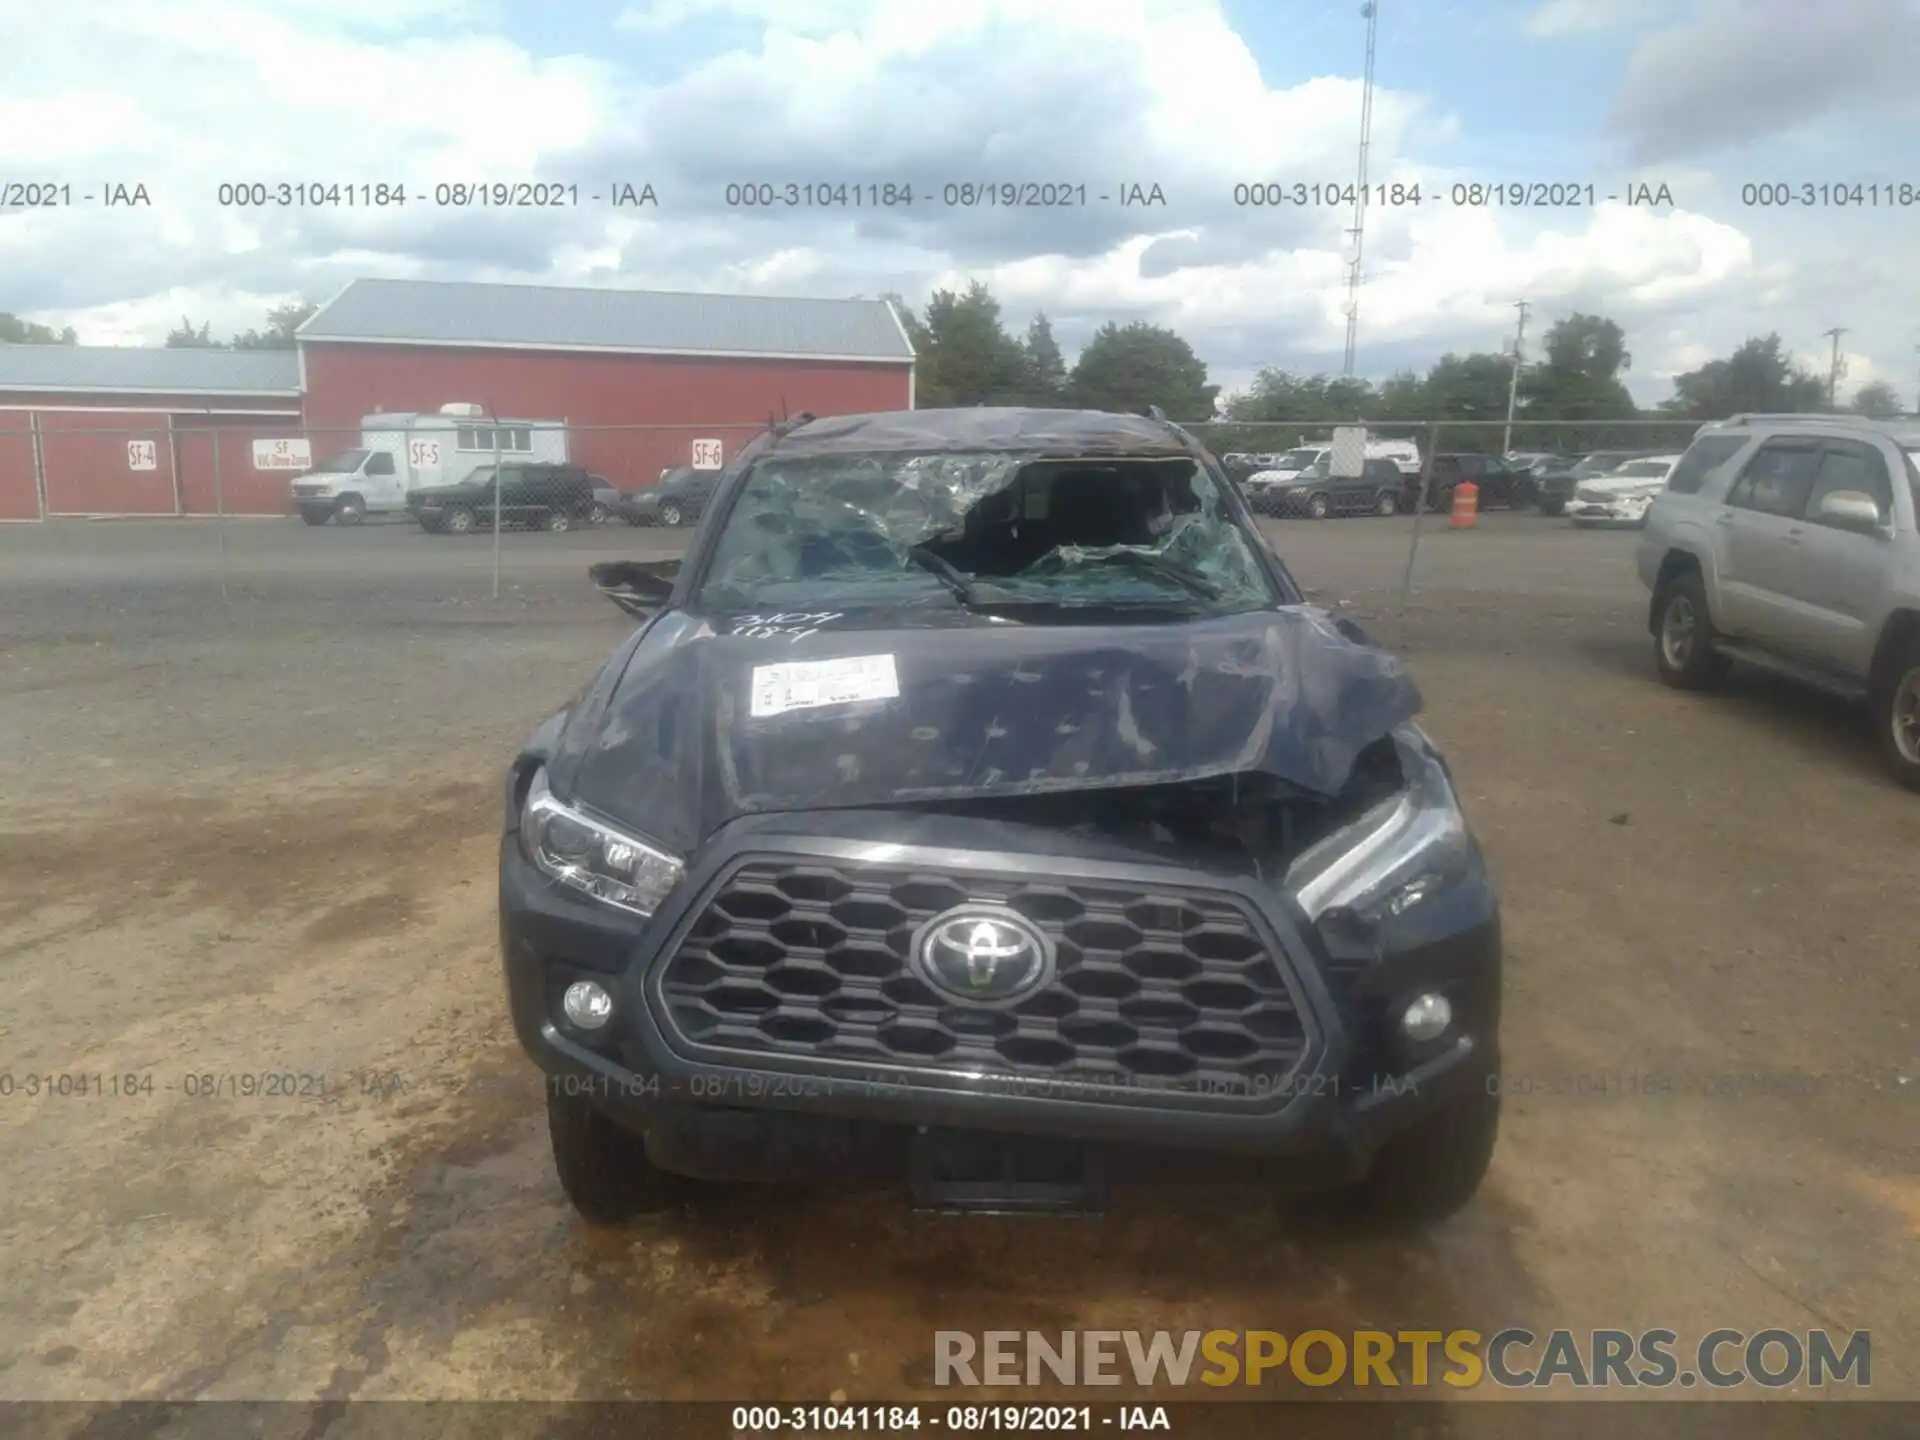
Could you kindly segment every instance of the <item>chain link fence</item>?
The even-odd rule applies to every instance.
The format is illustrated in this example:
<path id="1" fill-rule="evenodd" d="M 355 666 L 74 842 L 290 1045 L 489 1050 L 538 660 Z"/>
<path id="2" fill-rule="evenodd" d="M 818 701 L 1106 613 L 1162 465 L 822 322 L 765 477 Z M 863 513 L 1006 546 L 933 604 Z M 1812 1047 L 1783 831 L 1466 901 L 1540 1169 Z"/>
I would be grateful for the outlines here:
<path id="1" fill-rule="evenodd" d="M 304 575 L 311 585 L 380 585 L 384 576 L 461 595 L 498 598 L 543 577 L 578 576 L 587 562 L 634 553 L 673 553 L 676 532 L 698 522 L 720 472 L 765 423 L 586 426 L 516 419 L 463 406 L 458 413 L 376 416 L 350 428 L 307 427 L 292 417 L 271 414 L 165 415 L 131 427 L 73 411 L 11 412 L 0 420 L 0 521 L 206 520 L 210 535 L 178 534 L 158 544 L 176 568 L 217 579 L 223 596 L 269 595 Z M 1192 423 L 1185 427 L 1212 451 L 1258 513 L 1276 520 L 1398 516 L 1407 531 L 1402 604 L 1413 591 L 1422 534 L 1445 528 L 1462 482 L 1474 482 L 1478 511 L 1508 511 L 1540 518 L 1566 517 L 1579 485 L 1629 457 L 1680 454 L 1699 425 L 1694 421 L 1572 421 L 1342 420 Z M 1367 437 L 1364 464 L 1330 463 L 1335 432 L 1358 427 Z M 81 553 L 95 547 L 84 539 L 60 547 Z M 100 540 L 99 546 L 138 549 L 136 542 Z"/>

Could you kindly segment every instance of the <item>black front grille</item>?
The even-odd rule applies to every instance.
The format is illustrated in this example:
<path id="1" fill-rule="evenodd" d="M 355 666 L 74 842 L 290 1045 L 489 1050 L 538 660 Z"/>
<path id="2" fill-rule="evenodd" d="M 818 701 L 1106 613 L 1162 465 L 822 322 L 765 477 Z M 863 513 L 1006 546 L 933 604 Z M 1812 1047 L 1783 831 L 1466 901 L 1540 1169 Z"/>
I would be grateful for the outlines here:
<path id="1" fill-rule="evenodd" d="M 1230 894 L 1180 887 L 1145 890 L 1122 883 L 1003 874 L 945 874 L 850 863 L 750 860 L 716 890 L 666 966 L 660 981 L 670 1027 L 692 1045 L 716 1050 L 929 1072 L 971 1072 L 1069 1082 L 1076 1098 L 1128 1102 L 1197 1094 L 1225 1104 L 1280 1101 L 1305 1050 L 1306 1032 L 1279 966 L 1242 901 Z M 1008 1009 L 978 1008 L 941 996 L 908 963 L 914 931 L 936 915 L 963 904 L 1005 905 L 1045 931 L 1056 947 L 1057 969 L 1048 984 Z"/>

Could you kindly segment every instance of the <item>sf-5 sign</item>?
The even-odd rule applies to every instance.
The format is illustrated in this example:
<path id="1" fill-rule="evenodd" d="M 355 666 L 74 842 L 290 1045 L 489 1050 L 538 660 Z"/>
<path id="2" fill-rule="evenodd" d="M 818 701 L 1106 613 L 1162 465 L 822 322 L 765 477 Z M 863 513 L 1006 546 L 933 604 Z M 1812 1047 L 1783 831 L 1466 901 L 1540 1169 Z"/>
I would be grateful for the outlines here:
<path id="1" fill-rule="evenodd" d="M 310 470 L 312 465 L 310 442 L 303 439 L 257 439 L 252 442 L 253 468 L 259 471 Z"/>
<path id="2" fill-rule="evenodd" d="M 719 439 L 694 439 L 691 448 L 691 466 L 697 470 L 717 470 L 723 468 L 723 442 Z"/>
<path id="3" fill-rule="evenodd" d="M 131 471 L 157 471 L 157 443 L 153 441 L 127 441 L 128 466 Z"/>

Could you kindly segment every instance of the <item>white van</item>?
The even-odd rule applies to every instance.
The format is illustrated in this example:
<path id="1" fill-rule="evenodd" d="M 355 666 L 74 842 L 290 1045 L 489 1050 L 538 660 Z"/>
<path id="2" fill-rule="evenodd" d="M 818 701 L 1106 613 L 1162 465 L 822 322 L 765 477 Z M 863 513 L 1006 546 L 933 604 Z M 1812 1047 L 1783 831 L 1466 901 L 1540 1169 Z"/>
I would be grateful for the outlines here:
<path id="1" fill-rule="evenodd" d="M 377 413 L 363 417 L 359 446 L 328 458 L 292 481 L 292 500 L 306 524 L 318 526 L 337 518 L 342 525 L 358 524 L 368 514 L 405 513 L 407 494 L 413 489 L 462 482 L 478 468 L 492 465 L 496 457 L 562 464 L 569 459 L 566 426 L 557 422 L 486 418 L 483 406 L 451 403 L 437 412 Z"/>

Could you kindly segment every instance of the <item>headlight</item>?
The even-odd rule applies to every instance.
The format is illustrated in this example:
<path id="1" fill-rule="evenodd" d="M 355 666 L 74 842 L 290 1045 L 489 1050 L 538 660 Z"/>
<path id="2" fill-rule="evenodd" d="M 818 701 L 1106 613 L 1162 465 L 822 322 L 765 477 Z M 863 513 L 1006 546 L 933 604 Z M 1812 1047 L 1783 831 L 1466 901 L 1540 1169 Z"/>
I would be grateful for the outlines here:
<path id="1" fill-rule="evenodd" d="M 616 908 L 641 916 L 651 915 L 685 870 L 680 860 L 554 799 L 543 768 L 534 775 L 523 806 L 519 830 L 522 849 L 533 864 L 557 881 Z"/>
<path id="2" fill-rule="evenodd" d="M 1459 876 L 1472 856 L 1472 839 L 1441 763 L 1412 733 L 1396 732 L 1394 737 L 1409 786 L 1303 852 L 1289 868 L 1285 882 L 1311 920 L 1335 908 L 1352 909 L 1371 921 L 1399 914 Z"/>

